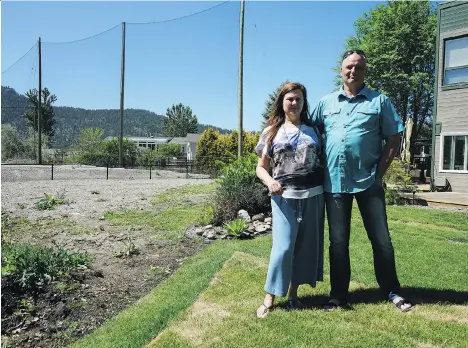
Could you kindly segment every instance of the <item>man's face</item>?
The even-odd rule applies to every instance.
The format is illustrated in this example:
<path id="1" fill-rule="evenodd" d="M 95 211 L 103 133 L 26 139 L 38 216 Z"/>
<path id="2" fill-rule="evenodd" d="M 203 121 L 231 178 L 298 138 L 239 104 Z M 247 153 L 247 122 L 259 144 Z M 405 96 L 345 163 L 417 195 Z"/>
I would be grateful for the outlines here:
<path id="1" fill-rule="evenodd" d="M 366 60 L 358 54 L 354 53 L 349 56 L 343 61 L 341 69 L 341 75 L 345 84 L 349 86 L 361 86 L 364 82 L 366 67 Z"/>

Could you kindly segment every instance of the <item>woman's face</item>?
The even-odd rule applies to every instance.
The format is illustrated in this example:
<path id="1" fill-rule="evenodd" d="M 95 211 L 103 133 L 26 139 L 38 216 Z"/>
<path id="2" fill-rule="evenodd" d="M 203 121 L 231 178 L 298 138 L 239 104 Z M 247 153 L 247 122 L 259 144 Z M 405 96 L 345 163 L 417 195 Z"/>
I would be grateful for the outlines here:
<path id="1" fill-rule="evenodd" d="M 283 109 L 287 118 L 292 122 L 300 119 L 300 115 L 303 109 L 304 101 L 303 94 L 301 90 L 293 90 L 285 95 L 283 99 Z"/>

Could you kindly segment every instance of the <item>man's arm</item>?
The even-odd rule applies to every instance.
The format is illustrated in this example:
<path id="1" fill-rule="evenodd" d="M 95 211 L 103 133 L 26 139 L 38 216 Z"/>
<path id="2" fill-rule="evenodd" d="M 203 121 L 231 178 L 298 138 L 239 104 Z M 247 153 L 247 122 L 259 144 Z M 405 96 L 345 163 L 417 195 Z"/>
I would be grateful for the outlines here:
<path id="1" fill-rule="evenodd" d="M 386 139 L 386 143 L 382 152 L 380 156 L 378 165 L 377 170 L 377 174 L 379 178 L 383 178 L 387 170 L 394 158 L 398 150 L 400 143 L 400 132 Z"/>

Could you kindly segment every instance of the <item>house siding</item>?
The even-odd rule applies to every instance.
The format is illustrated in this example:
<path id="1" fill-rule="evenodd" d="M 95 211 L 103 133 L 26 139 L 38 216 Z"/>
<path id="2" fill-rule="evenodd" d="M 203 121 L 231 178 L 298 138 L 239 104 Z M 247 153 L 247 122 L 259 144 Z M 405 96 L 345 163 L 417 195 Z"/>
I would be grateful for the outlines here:
<path id="1" fill-rule="evenodd" d="M 460 172 L 449 172 L 441 170 L 441 137 L 445 135 L 468 135 L 468 87 L 446 90 L 443 89 L 444 66 L 444 43 L 446 39 L 468 35 L 468 2 L 453 4 L 449 7 L 441 7 L 440 11 L 440 23 L 437 76 L 437 87 L 436 122 L 441 124 L 441 134 L 435 136 L 433 163 L 434 165 L 434 177 L 444 176 L 449 182 L 453 192 L 468 193 L 468 173 Z"/>

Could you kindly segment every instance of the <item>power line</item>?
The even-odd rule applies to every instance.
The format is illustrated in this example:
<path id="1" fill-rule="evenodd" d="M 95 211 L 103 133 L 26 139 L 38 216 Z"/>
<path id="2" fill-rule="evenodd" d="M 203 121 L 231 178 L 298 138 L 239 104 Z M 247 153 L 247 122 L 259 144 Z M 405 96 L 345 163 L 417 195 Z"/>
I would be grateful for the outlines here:
<path id="1" fill-rule="evenodd" d="M 228 2 L 230 2 L 230 0 L 228 0 L 223 2 L 203 10 L 190 14 L 170 19 L 158 21 L 146 22 L 127 22 L 127 24 L 141 25 L 150 24 L 157 24 L 169 22 L 177 20 L 183 19 L 200 14 L 207 11 L 211 10 L 224 4 Z"/>
<path id="2" fill-rule="evenodd" d="M 27 52 L 11 65 L 6 69 L 4 71 L 3 70 L 1 74 L 3 74 L 8 71 L 8 70 L 14 66 L 28 54 L 37 44 L 36 42 Z"/>
<path id="3" fill-rule="evenodd" d="M 44 44 L 65 44 L 78 42 L 90 39 L 98 36 L 108 32 L 121 25 L 120 23 L 106 30 L 90 36 L 80 39 L 70 41 L 54 42 L 41 42 Z"/>

